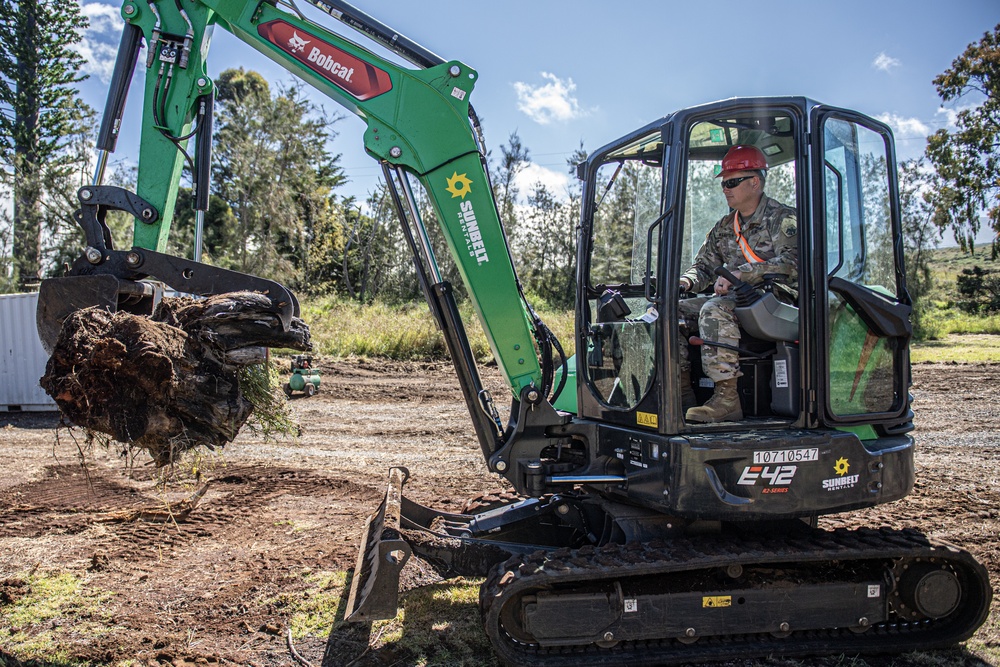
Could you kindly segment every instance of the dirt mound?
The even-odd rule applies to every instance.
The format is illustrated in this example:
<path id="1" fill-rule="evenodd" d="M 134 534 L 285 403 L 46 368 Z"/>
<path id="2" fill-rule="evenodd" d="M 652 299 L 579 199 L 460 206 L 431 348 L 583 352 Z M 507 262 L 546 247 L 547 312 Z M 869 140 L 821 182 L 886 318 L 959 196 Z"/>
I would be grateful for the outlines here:
<path id="1" fill-rule="evenodd" d="M 285 332 L 267 296 L 245 292 L 213 296 L 207 299 L 164 298 L 151 318 L 121 311 L 113 314 L 96 307 L 78 311 L 65 320 L 40 385 L 55 400 L 66 419 L 92 433 L 102 433 L 121 443 L 148 450 L 158 466 L 169 464 L 185 451 L 201 446 L 214 449 L 233 441 L 254 407 L 241 386 L 241 368 L 263 361 L 263 346 L 309 349 L 309 332 L 304 323 L 296 318 Z"/>

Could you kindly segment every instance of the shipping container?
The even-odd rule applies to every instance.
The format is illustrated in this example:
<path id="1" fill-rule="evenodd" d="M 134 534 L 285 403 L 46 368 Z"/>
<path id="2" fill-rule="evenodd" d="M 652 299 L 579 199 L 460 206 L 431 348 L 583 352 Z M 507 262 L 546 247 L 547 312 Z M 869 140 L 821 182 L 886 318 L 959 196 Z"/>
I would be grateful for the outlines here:
<path id="1" fill-rule="evenodd" d="M 39 379 L 44 373 L 48 356 L 41 343 L 36 330 L 35 317 L 38 293 L 0 295 L 0 412 L 17 411 L 48 411 L 57 409 L 54 402 L 39 385 Z"/>

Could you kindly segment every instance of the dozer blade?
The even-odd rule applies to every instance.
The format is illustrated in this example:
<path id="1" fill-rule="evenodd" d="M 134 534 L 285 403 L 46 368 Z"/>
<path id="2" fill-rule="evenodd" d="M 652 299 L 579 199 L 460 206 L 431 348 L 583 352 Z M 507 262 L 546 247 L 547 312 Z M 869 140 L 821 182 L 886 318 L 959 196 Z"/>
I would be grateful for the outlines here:
<path id="1" fill-rule="evenodd" d="M 400 531 L 402 488 L 409 476 L 408 469 L 394 466 L 390 471 L 388 486 L 385 497 L 376 512 L 370 516 L 366 523 L 356 566 L 354 572 L 345 615 L 346 621 L 361 622 L 394 618 L 397 614 L 399 579 L 400 573 L 411 554 L 411 548 L 401 536 Z"/>
<path id="2" fill-rule="evenodd" d="M 46 352 L 52 354 L 64 320 L 75 311 L 94 306 L 103 307 L 114 313 L 119 309 L 120 300 L 139 303 L 144 297 L 152 297 L 154 290 L 152 284 L 119 279 L 112 275 L 88 275 L 46 279 L 41 282 L 36 311 L 36 325 L 39 337 Z M 148 306 L 151 313 L 152 299 L 147 298 Z"/>

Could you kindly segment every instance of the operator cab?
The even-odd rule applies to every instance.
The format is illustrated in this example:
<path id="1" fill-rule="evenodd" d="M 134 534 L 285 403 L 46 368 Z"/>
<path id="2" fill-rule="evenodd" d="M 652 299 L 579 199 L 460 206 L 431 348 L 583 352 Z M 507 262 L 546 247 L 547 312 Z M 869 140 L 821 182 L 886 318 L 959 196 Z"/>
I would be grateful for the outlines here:
<path id="1" fill-rule="evenodd" d="M 879 425 L 883 432 L 909 429 L 908 374 L 909 299 L 905 289 L 901 250 L 891 239 L 899 237 L 899 213 L 891 204 L 896 187 L 891 133 L 883 124 L 855 113 L 824 107 L 804 98 L 755 98 L 727 101 L 684 110 L 649 125 L 594 153 L 579 171 L 585 183 L 578 303 L 578 401 L 580 417 L 665 433 L 794 427 Z M 712 394 L 713 384 L 700 370 L 701 349 L 687 340 L 698 324 L 691 322 L 683 335 L 677 325 L 679 294 L 678 279 L 692 264 L 708 232 L 729 210 L 716 177 L 726 151 L 736 144 L 757 146 L 769 159 L 765 194 L 797 210 L 799 235 L 798 293 L 780 286 L 758 285 L 768 304 L 736 309 L 741 326 L 739 391 L 745 418 L 739 422 L 699 424 L 685 422 L 680 401 L 678 346 L 688 345 L 694 389 L 700 405 Z"/>

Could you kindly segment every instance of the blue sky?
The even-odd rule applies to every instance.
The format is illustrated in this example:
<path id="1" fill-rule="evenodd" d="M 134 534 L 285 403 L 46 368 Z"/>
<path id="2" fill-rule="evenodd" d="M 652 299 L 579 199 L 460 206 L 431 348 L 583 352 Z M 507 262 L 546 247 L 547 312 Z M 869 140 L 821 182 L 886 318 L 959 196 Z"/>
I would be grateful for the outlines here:
<path id="1" fill-rule="evenodd" d="M 443 57 L 460 60 L 478 70 L 480 78 L 471 99 L 484 124 L 488 144 L 496 155 L 510 133 L 516 130 L 531 153 L 532 165 L 523 176 L 525 186 L 538 179 L 557 188 L 568 179 L 565 160 L 582 143 L 589 151 L 676 109 L 734 96 L 804 95 L 828 104 L 852 108 L 884 120 L 895 129 L 899 159 L 921 155 L 927 135 L 947 125 L 961 103 L 943 108 L 931 82 L 968 46 L 1000 23 L 1000 4 L 995 0 L 909 1 L 855 0 L 821 3 L 786 0 L 679 2 L 660 0 L 625 0 L 613 3 L 590 0 L 509 0 L 487 3 L 434 0 L 357 0 L 356 6 Z M 92 23 L 82 45 L 91 79 L 80 87 L 85 101 L 101 111 L 121 29 L 117 3 L 80 0 Z M 362 149 L 363 122 L 350 115 L 335 126 L 340 136 L 331 144 L 351 182 L 342 192 L 362 197 L 373 188 L 381 171 Z M 257 70 L 273 82 L 292 82 L 293 76 L 217 28 L 208 63 L 211 76 L 235 65 Z M 133 160 L 140 95 L 131 95 L 121 141 L 113 159 Z M 299 6 L 319 22 L 344 33 L 332 18 L 315 12 L 301 0 Z M 336 103 L 317 95 L 312 98 L 331 112 L 340 112 Z"/>

